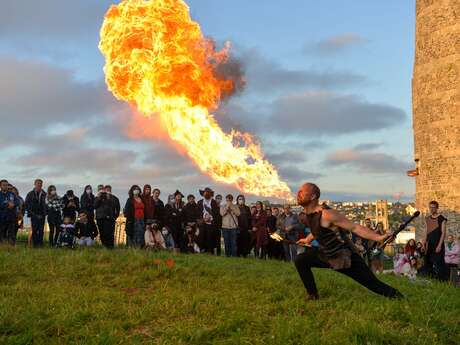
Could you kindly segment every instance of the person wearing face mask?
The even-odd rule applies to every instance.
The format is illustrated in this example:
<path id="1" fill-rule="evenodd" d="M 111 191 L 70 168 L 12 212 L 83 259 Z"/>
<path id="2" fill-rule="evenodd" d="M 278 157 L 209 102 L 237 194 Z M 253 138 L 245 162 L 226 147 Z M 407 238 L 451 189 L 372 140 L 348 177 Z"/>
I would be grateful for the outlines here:
<path id="1" fill-rule="evenodd" d="M 95 224 L 94 217 L 95 219 L 95 195 L 93 194 L 93 190 L 91 185 L 87 185 L 85 188 L 83 193 L 80 198 L 80 212 L 82 212 L 86 215 L 88 223 L 93 224 Z"/>
<path id="2" fill-rule="evenodd" d="M 49 229 L 49 244 L 52 248 L 56 243 L 59 236 L 60 228 L 61 223 L 62 225 L 62 218 L 63 202 L 61 198 L 57 194 L 56 188 L 54 185 L 50 185 L 48 188 L 46 200 L 47 212 L 47 218 Z"/>
<path id="3" fill-rule="evenodd" d="M 240 211 L 238 218 L 239 229 L 239 233 L 237 237 L 237 255 L 242 257 L 246 257 L 249 255 L 251 247 L 251 237 L 250 233 L 251 227 L 251 213 L 250 209 L 246 204 L 245 198 L 242 194 L 237 197 L 237 205 Z"/>
<path id="4" fill-rule="evenodd" d="M 137 185 L 133 185 L 129 192 L 129 197 L 124 208 L 124 215 L 126 218 L 126 234 L 129 239 L 128 243 L 132 245 L 137 248 L 142 248 L 145 243 L 145 225 L 144 221 L 145 217 L 145 206 L 143 201 L 141 197 L 141 188 Z"/>

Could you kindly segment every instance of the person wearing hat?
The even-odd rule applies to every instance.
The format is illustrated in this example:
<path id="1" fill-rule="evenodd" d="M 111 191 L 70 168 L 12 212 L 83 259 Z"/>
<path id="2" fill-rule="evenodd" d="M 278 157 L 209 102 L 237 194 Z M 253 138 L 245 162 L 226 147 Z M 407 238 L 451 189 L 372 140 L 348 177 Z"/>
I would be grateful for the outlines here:
<path id="1" fill-rule="evenodd" d="M 179 246 L 182 241 L 183 235 L 184 235 L 183 224 L 185 220 L 184 215 L 184 209 L 185 205 L 183 201 L 184 196 L 178 189 L 174 194 L 174 198 L 171 202 L 166 205 L 165 210 L 166 215 L 165 220 L 165 225 L 171 230 L 174 241 L 177 249 Z"/>
<path id="2" fill-rule="evenodd" d="M 214 240 L 212 244 L 216 249 L 216 254 L 220 256 L 221 250 L 221 230 L 219 226 L 219 220 L 221 219 L 219 206 L 214 198 L 214 192 L 211 188 L 207 187 L 203 190 L 199 190 L 200 194 L 203 198 L 198 202 L 198 206 L 200 211 L 200 223 L 202 224 L 207 223 L 212 225 L 211 227 L 207 226 L 206 229 L 206 233 L 201 231 L 199 242 L 203 246 L 204 242 L 207 242 L 206 248 L 207 247 L 211 246 L 211 242 L 206 240 L 206 238 L 210 239 L 209 238 L 210 233 L 214 233 L 215 242 Z"/>

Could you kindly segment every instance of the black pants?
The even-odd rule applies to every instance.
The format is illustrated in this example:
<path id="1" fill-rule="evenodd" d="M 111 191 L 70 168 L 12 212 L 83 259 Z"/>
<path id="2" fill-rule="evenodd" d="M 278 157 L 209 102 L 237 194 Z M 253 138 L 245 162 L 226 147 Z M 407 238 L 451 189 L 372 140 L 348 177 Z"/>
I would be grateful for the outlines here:
<path id="1" fill-rule="evenodd" d="M 357 253 L 352 253 L 351 260 L 351 267 L 346 269 L 336 270 L 339 272 L 348 276 L 375 293 L 392 298 L 398 298 L 403 297 L 400 292 L 377 279 L 361 257 Z M 311 268 L 330 268 L 329 264 L 320 259 L 318 249 L 314 248 L 307 248 L 306 252 L 298 255 L 295 262 L 296 267 L 307 291 L 311 295 L 317 295 L 317 289 Z"/>
<path id="2" fill-rule="evenodd" d="M 61 221 L 59 220 L 48 220 L 49 232 L 49 244 L 52 248 L 57 242 L 57 240 L 59 236 L 60 230 Z"/>
<path id="3" fill-rule="evenodd" d="M 100 236 L 100 239 L 103 246 L 107 248 L 112 249 L 114 248 L 114 242 L 115 224 L 115 220 L 111 219 L 97 219 L 97 223 Z"/>
<path id="4" fill-rule="evenodd" d="M 449 270 L 445 262 L 445 251 L 443 249 L 439 254 L 434 251 L 427 251 L 425 258 L 425 265 L 424 272 L 430 277 L 443 281 L 447 281 L 449 278 Z"/>
<path id="5" fill-rule="evenodd" d="M 0 243 L 5 242 L 7 242 L 14 245 L 16 241 L 16 225 L 14 221 L 7 221 L 5 222 L 0 222 Z"/>
<path id="6" fill-rule="evenodd" d="M 44 216 L 36 217 L 38 216 L 32 216 L 31 218 L 32 234 L 32 242 L 34 247 L 38 247 L 43 246 L 45 218 Z"/>

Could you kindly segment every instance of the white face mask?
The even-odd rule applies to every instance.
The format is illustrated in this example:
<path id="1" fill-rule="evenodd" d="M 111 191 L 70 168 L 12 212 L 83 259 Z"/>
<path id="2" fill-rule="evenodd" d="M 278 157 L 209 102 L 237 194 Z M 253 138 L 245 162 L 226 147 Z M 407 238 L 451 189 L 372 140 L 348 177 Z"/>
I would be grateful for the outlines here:
<path id="1" fill-rule="evenodd" d="M 140 193 L 140 191 L 138 190 L 134 190 L 133 193 L 133 195 L 138 196 Z"/>
<path id="2" fill-rule="evenodd" d="M 56 192 L 57 191 L 54 190 L 50 191 L 50 194 L 54 196 L 55 194 L 56 196 Z"/>
<path id="3" fill-rule="evenodd" d="M 92 189 L 87 189 L 86 192 L 88 195 L 92 193 Z"/>

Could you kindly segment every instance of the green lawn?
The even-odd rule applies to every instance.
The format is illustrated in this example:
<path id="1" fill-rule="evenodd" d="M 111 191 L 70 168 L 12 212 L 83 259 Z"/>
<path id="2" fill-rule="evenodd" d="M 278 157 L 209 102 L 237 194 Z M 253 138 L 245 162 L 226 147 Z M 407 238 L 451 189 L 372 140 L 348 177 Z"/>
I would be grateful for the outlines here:
<path id="1" fill-rule="evenodd" d="M 86 250 L 26 249 L 20 246 L 16 248 L 0 248 L 0 344 L 233 344 L 411 344 L 460 344 L 460 290 L 436 283 L 425 285 L 411 283 L 404 279 L 390 276 L 382 277 L 385 281 L 396 287 L 409 298 L 402 301 L 393 301 L 373 294 L 347 278 L 331 271 L 317 270 L 316 274 L 322 300 L 308 303 L 303 300 L 304 290 L 292 265 L 281 262 L 218 258 L 198 255 L 187 256 L 118 249 L 114 251 L 99 249 Z M 173 258 L 176 264 L 172 268 L 154 263 L 155 259 Z"/>

